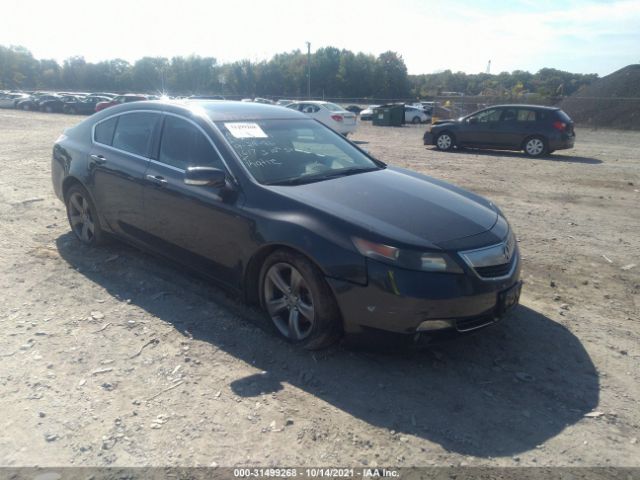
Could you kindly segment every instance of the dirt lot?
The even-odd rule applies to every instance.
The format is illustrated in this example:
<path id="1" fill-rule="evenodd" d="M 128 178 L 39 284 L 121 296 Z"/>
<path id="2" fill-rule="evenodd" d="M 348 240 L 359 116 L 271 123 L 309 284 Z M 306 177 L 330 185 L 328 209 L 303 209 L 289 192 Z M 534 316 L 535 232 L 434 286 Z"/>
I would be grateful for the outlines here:
<path id="1" fill-rule="evenodd" d="M 503 209 L 520 237 L 525 285 L 521 306 L 507 320 L 478 334 L 420 352 L 386 353 L 351 351 L 341 346 L 313 354 L 293 348 L 260 327 L 261 316 L 197 277 L 119 243 L 97 250 L 84 249 L 70 234 L 62 204 L 53 195 L 50 180 L 50 151 L 57 134 L 80 118 L 0 110 L 0 231 L 0 330 L 0 465 L 39 465 L 225 465 L 324 466 L 523 465 L 640 466 L 640 368 L 640 209 L 639 133 L 578 130 L 577 148 L 535 161 L 516 153 L 475 152 L 441 153 L 421 145 L 422 127 L 380 128 L 363 125 L 353 138 L 381 159 L 441 178 L 491 198 Z"/>

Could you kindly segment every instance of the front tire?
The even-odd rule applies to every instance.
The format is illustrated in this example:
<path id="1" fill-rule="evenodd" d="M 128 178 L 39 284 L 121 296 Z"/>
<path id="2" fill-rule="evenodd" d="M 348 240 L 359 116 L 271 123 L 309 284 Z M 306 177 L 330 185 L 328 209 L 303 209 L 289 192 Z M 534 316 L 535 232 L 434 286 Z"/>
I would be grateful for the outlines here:
<path id="1" fill-rule="evenodd" d="M 535 158 L 540 157 L 548 153 L 548 148 L 546 142 L 544 138 L 538 136 L 534 136 L 529 138 L 524 142 L 523 149 L 526 155 Z"/>
<path id="2" fill-rule="evenodd" d="M 259 285 L 261 305 L 278 333 L 292 342 L 310 351 L 327 347 L 338 339 L 340 332 L 339 312 L 333 294 L 319 269 L 302 255 L 285 250 L 278 250 L 268 257 L 261 269 Z"/>
<path id="3" fill-rule="evenodd" d="M 454 137 L 448 132 L 443 132 L 437 136 L 435 144 L 438 149 L 442 151 L 447 151 L 451 150 L 454 146 L 455 142 L 454 141 Z"/>
<path id="4" fill-rule="evenodd" d="M 413 116 L 412 122 L 413 124 L 417 124 L 421 123 L 421 121 L 420 117 L 416 116 L 414 118 Z"/>
<path id="5" fill-rule="evenodd" d="M 79 185 L 73 185 L 68 190 L 65 196 L 65 202 L 67 211 L 67 215 L 71 229 L 78 240 L 82 243 L 89 246 L 97 246 L 103 244 L 105 240 L 105 234 L 102 230 L 95 206 L 88 193 L 84 188 Z"/>

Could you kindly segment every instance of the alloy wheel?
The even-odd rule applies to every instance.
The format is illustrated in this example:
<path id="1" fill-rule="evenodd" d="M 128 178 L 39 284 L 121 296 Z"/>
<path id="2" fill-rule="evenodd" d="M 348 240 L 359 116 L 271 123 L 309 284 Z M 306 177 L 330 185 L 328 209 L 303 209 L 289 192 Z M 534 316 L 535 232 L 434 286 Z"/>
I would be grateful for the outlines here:
<path id="1" fill-rule="evenodd" d="M 89 243 L 93 240 L 95 233 L 95 224 L 89 203 L 86 198 L 78 192 L 74 192 L 69 196 L 68 205 L 68 211 L 70 224 L 76 236 L 84 243 Z"/>
<path id="2" fill-rule="evenodd" d="M 270 267 L 265 276 L 263 288 L 264 300 L 266 308 L 270 317 L 280 332 L 286 337 L 295 341 L 299 341 L 308 337 L 313 329 L 315 317 L 314 301 L 310 290 L 302 274 L 294 267 L 287 263 L 276 263 Z"/>

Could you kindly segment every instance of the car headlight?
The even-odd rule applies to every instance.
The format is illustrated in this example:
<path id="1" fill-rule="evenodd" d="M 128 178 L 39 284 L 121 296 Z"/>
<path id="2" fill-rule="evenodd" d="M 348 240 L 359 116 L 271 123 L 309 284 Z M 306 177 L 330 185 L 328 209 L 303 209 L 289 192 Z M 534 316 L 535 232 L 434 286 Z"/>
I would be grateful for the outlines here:
<path id="1" fill-rule="evenodd" d="M 368 241 L 360 238 L 354 237 L 352 240 L 356 248 L 362 255 L 376 260 L 403 268 L 432 272 L 463 273 L 461 268 L 450 256 L 445 253 L 435 252 L 424 252 L 400 249 L 392 246 Z"/>

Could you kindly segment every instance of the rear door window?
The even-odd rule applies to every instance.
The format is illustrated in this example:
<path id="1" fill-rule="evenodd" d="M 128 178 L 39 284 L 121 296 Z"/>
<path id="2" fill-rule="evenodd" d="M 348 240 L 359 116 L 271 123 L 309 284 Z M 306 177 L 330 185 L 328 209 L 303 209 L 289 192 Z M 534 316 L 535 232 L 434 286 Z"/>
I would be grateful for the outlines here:
<path id="1" fill-rule="evenodd" d="M 536 113 L 534 110 L 528 109 L 518 109 L 517 117 L 517 121 L 520 122 L 535 122 L 536 120 Z"/>
<path id="2" fill-rule="evenodd" d="M 167 115 L 164 123 L 159 155 L 158 160 L 163 163 L 182 169 L 186 169 L 193 166 L 206 166 L 224 169 L 223 163 L 207 137 L 193 124 L 185 120 L 173 116 Z"/>
<path id="3" fill-rule="evenodd" d="M 502 121 L 505 122 L 515 122 L 518 118 L 518 111 L 514 108 L 507 108 L 503 110 Z"/>
<path id="4" fill-rule="evenodd" d="M 321 108 L 317 105 L 313 104 L 301 104 L 300 110 L 304 113 L 309 114 L 317 113 L 320 109 Z"/>
<path id="5" fill-rule="evenodd" d="M 119 116 L 112 144 L 113 147 L 136 155 L 149 157 L 154 131 L 160 118 L 160 114 L 148 112 L 136 112 L 134 113 L 124 114 Z"/>
<path id="6" fill-rule="evenodd" d="M 94 133 L 94 141 L 102 144 L 111 146 L 116 125 L 118 117 L 113 117 L 96 125 Z"/>

